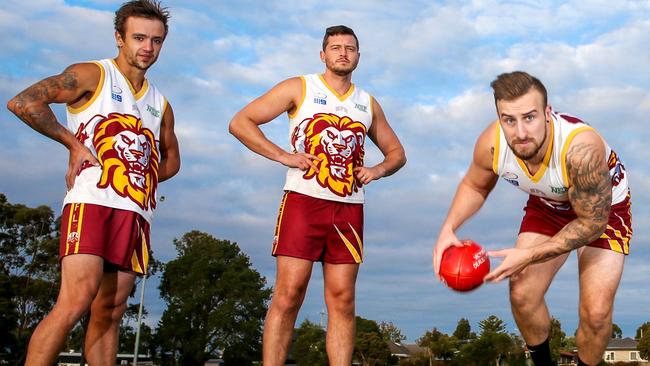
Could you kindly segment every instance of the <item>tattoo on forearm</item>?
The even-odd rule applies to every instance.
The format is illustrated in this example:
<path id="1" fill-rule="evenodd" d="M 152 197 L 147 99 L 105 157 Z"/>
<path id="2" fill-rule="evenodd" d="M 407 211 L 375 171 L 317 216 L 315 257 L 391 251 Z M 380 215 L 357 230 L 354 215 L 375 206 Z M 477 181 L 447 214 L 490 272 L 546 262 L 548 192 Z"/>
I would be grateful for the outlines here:
<path id="1" fill-rule="evenodd" d="M 562 254 L 590 243 L 599 238 L 606 227 L 611 207 L 611 182 L 608 169 L 604 159 L 604 153 L 596 146 L 589 144 L 581 143 L 571 147 L 567 154 L 567 170 L 572 186 L 569 190 L 569 198 L 574 210 L 579 217 L 566 225 L 555 237 L 553 241 L 561 243 L 552 252 L 542 255 L 533 261 L 541 261 Z"/>
<path id="2" fill-rule="evenodd" d="M 61 74 L 47 78 L 31 86 L 16 96 L 13 100 L 13 106 L 12 110 L 20 119 L 39 132 L 60 142 L 61 133 L 66 129 L 62 125 L 57 122 L 56 118 L 49 105 L 62 91 L 72 90 L 78 87 L 77 72 L 65 71 Z"/>

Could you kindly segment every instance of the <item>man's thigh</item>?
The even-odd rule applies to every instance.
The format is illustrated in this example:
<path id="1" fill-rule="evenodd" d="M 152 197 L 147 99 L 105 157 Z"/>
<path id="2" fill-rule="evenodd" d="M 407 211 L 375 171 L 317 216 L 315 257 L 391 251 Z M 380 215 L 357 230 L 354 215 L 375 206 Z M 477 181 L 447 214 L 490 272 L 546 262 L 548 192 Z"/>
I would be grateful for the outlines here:
<path id="1" fill-rule="evenodd" d="M 580 285 L 580 302 L 581 308 L 598 310 L 602 312 L 611 312 L 615 295 L 621 278 L 624 266 L 625 255 L 611 250 L 586 246 L 578 249 Z"/>
<path id="2" fill-rule="evenodd" d="M 569 252 L 544 262 L 528 265 L 522 272 L 510 278 L 510 285 L 511 289 L 516 288 L 536 298 L 542 298 L 548 289 L 555 275 L 565 262 L 568 257 Z M 550 237 L 542 234 L 530 232 L 524 232 L 519 234 L 516 244 L 516 248 L 531 248 L 539 245 L 547 241 Z"/>

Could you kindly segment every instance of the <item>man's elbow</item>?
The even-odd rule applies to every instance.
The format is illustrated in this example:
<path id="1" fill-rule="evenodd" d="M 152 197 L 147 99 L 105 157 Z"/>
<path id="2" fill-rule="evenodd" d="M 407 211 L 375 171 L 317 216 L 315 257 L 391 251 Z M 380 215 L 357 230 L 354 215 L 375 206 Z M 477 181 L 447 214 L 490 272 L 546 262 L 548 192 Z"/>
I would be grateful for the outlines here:
<path id="1" fill-rule="evenodd" d="M 235 137 L 239 139 L 240 136 L 242 132 L 242 125 L 241 121 L 237 118 L 237 114 L 230 122 L 228 128 L 229 133 Z"/>
<path id="2" fill-rule="evenodd" d="M 397 157 L 397 168 L 399 169 L 403 167 L 406 164 L 407 160 L 406 153 L 405 155 L 405 151 L 402 147 L 398 152 Z"/>

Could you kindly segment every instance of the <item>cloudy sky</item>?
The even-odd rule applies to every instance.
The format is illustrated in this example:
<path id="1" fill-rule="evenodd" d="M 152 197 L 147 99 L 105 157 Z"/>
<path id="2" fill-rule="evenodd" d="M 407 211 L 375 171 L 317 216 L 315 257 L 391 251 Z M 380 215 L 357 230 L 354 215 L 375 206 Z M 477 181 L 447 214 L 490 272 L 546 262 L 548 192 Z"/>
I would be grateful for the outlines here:
<path id="1" fill-rule="evenodd" d="M 365 260 L 358 279 L 357 314 L 378 321 L 392 321 L 412 342 L 433 327 L 452 333 L 459 318 L 468 318 L 476 331 L 477 322 L 493 314 L 505 320 L 509 331 L 517 331 L 509 309 L 506 283 L 487 285 L 469 294 L 456 294 L 433 279 L 430 252 L 457 184 L 469 162 L 475 137 L 496 117 L 489 84 L 500 72 L 525 69 L 545 82 L 553 109 L 578 115 L 596 127 L 625 161 L 633 191 L 634 238 L 615 304 L 614 320 L 629 337 L 643 321 L 650 321 L 650 232 L 646 224 L 650 219 L 650 191 L 648 185 L 650 90 L 650 2 L 646 0 L 611 1 L 601 0 L 551 1 L 443 1 L 253 1 L 167 0 L 173 17 L 160 59 L 147 75 L 168 97 L 174 109 L 183 162 L 179 175 L 159 188 L 166 199 L 159 207 L 152 234 L 155 257 L 167 262 L 176 256 L 171 240 L 194 228 L 238 243 L 258 271 L 273 285 L 275 260 L 269 255 L 274 224 L 286 169 L 245 149 L 227 131 L 228 120 L 244 105 L 286 77 L 323 71 L 318 55 L 324 27 L 337 24 L 352 26 L 360 40 L 361 62 L 352 80 L 377 98 L 406 149 L 409 163 L 397 174 L 369 185 L 366 190 Z M 111 20 L 120 0 L 5 0 L 0 3 L 0 100 L 5 101 L 35 81 L 60 72 L 70 63 L 116 56 Z M 12 203 L 46 204 L 58 211 L 65 188 L 66 149 L 33 132 L 2 107 L 0 114 L 0 189 Z M 501 181 L 482 210 L 458 232 L 460 237 L 472 238 L 489 249 L 513 246 L 526 196 Z M 547 296 L 552 315 L 559 319 L 568 335 L 577 327 L 577 263 L 573 254 L 558 274 Z M 299 320 L 319 321 L 323 307 L 322 269 L 317 263 Z M 287 118 L 283 115 L 262 128 L 280 146 L 288 146 Z M 147 323 L 155 324 L 164 309 L 154 282 L 148 285 L 146 303 L 150 313 Z M 370 148 L 366 164 L 380 162 L 378 149 Z M 57 116 L 64 117 L 64 108 L 56 105 Z"/>

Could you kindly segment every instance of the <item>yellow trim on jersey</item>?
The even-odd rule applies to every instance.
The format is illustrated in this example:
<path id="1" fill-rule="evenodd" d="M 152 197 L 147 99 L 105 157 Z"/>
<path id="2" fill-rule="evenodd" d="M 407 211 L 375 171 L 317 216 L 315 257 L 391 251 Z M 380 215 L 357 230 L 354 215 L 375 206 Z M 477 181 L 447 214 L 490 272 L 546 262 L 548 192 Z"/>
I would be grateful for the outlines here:
<path id="1" fill-rule="evenodd" d="M 103 66 L 99 62 L 93 61 L 92 63 L 96 64 L 100 70 L 100 79 L 98 83 L 97 87 L 93 93 L 92 97 L 85 103 L 81 106 L 75 108 L 68 105 L 67 108 L 68 112 L 72 114 L 77 114 L 82 112 L 93 104 L 93 103 L 101 93 L 104 85 L 105 75 L 105 71 Z"/>
<path id="2" fill-rule="evenodd" d="M 306 81 L 304 77 L 305 76 L 300 76 L 300 78 L 302 86 L 301 97 L 299 102 L 296 107 L 295 111 L 292 113 L 288 113 L 288 117 L 290 118 L 294 118 L 296 116 L 300 109 L 305 99 L 306 95 L 306 89 L 307 89 L 306 85 Z"/>
<path id="3" fill-rule="evenodd" d="M 500 140 L 501 130 L 500 125 L 498 120 L 494 122 L 496 126 L 496 136 L 494 146 L 493 158 L 492 167 L 493 172 L 497 175 L 499 174 L 498 171 L 499 154 L 500 150 Z"/>
<path id="4" fill-rule="evenodd" d="M 552 155 L 553 150 L 554 138 L 554 124 L 552 119 L 550 122 L 550 132 L 548 136 L 550 139 L 550 141 L 542 163 L 535 175 L 530 174 L 529 170 L 524 161 L 515 156 L 515 159 L 521 168 L 522 170 L 533 183 L 538 183 L 543 176 L 548 167 L 549 162 Z"/>
<path id="5" fill-rule="evenodd" d="M 352 243 L 347 239 L 335 224 L 334 223 L 334 227 L 338 233 L 340 237 L 348 249 L 356 263 L 358 264 L 362 262 L 361 256 L 360 255 L 354 247 Z M 360 247 L 361 249 L 362 245 L 360 239 L 356 233 L 353 228 L 353 232 L 354 232 Z"/>
<path id="6" fill-rule="evenodd" d="M 323 74 L 319 74 L 318 76 L 324 85 L 341 101 L 343 101 L 349 96 L 352 94 L 355 88 L 355 86 L 352 82 L 348 90 L 342 95 L 340 94 L 327 83 L 323 76 Z"/>
<path id="7" fill-rule="evenodd" d="M 78 230 L 78 240 L 77 240 L 75 245 L 74 254 L 77 254 L 79 250 L 79 244 L 81 240 L 81 237 L 83 225 L 83 217 L 85 205 L 84 203 L 81 203 L 79 207 L 80 207 L 79 211 Z"/>
<path id="8" fill-rule="evenodd" d="M 145 78 L 142 86 L 140 90 L 136 92 L 135 89 L 128 78 L 123 74 L 116 62 L 114 58 L 110 60 L 112 62 L 120 74 L 123 76 L 136 100 L 138 100 L 145 94 L 149 87 L 148 80 Z"/>
<path id="9" fill-rule="evenodd" d="M 566 156 L 570 144 L 577 134 L 584 131 L 596 131 L 592 127 L 588 126 L 584 126 L 576 129 L 569 133 L 563 146 L 561 152 L 561 160 L 562 174 L 563 180 L 565 187 L 569 187 L 569 182 L 567 169 L 566 164 Z"/>
<path id="10" fill-rule="evenodd" d="M 373 107 L 375 99 L 372 95 L 369 95 L 370 101 L 369 109 L 370 111 L 369 113 L 371 117 L 371 125 L 372 123 L 374 114 L 373 116 L 373 112 L 374 113 Z"/>

